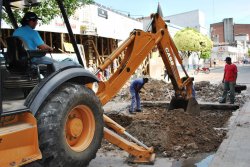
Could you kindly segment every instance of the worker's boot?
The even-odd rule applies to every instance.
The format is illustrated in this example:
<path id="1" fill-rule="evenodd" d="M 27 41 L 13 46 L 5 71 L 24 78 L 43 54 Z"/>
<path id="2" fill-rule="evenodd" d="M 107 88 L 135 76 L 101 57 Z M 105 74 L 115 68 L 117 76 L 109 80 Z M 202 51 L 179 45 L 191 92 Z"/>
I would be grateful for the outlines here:
<path id="1" fill-rule="evenodd" d="M 137 114 L 133 111 L 129 110 L 129 113 L 132 114 Z"/>

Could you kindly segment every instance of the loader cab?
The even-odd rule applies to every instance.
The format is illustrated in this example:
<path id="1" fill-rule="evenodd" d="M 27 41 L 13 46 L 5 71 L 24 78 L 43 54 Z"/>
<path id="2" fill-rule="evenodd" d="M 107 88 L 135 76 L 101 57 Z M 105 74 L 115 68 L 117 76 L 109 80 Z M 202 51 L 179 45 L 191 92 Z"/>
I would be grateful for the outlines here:
<path id="1" fill-rule="evenodd" d="M 47 67 L 42 67 L 42 65 L 36 65 L 31 62 L 32 57 L 41 57 L 46 55 L 46 52 L 38 50 L 28 50 L 23 40 L 19 37 L 14 36 L 10 36 L 2 38 L 1 41 L 3 42 L 1 46 L 1 50 L 3 61 L 1 64 L 1 69 L 3 82 L 3 86 L 5 94 L 10 94 L 9 92 L 17 91 L 21 90 L 23 94 L 24 99 L 28 94 L 41 80 L 41 72 L 44 73 L 47 71 Z M 5 10 L 11 22 L 14 29 L 18 28 L 16 20 L 12 12 L 12 8 L 15 4 L 17 7 L 21 7 L 22 1 L 2 1 L 1 8 Z M 2 45 L 5 41 L 5 46 Z M 35 5 L 31 3 L 31 6 Z M 0 11 L 3 12 L 3 10 Z"/>
<path id="2" fill-rule="evenodd" d="M 1 34 L 2 30 L 1 25 L 2 20 L 3 12 L 5 12 L 5 16 L 7 16 L 14 30 L 18 28 L 18 23 L 13 11 L 26 8 L 29 10 L 33 7 L 39 7 L 41 0 L 1 0 L 0 3 L 0 29 L 0 35 L 1 41 L 5 41 L 5 45 L 1 45 L 0 51 L 1 71 L 1 91 L 2 99 L 9 104 L 14 100 L 15 102 L 20 101 L 17 105 L 8 105 L 11 106 L 19 106 L 14 108 L 14 110 L 21 108 L 25 108 L 30 106 L 32 102 L 26 105 L 24 104 L 27 99 L 29 93 L 37 86 L 36 93 L 30 98 L 27 100 L 30 100 L 35 97 L 44 85 L 55 76 L 67 69 L 76 69 L 84 70 L 83 60 L 82 59 L 75 40 L 67 15 L 64 7 L 63 0 L 55 0 L 57 3 L 60 10 L 66 26 L 68 31 L 69 36 L 77 57 L 79 64 L 71 62 L 56 62 L 52 64 L 35 64 L 30 60 L 34 57 L 39 57 L 48 56 L 52 55 L 47 51 L 39 50 L 31 50 L 27 49 L 25 42 L 19 37 L 13 36 L 12 35 L 6 37 Z M 55 82 L 50 91 L 51 91 L 61 84 L 65 80 L 75 77 L 73 80 L 77 80 L 78 83 L 80 79 L 76 76 L 79 74 L 67 76 L 71 74 L 64 74 L 68 77 L 61 75 Z M 84 71 L 81 75 L 87 75 L 94 79 L 87 79 L 86 83 L 87 82 L 94 81 L 96 80 L 94 75 L 87 73 L 89 72 Z M 6 108 L 4 104 L 4 110 L 11 110 L 10 108 Z M 44 100 L 47 95 L 44 95 Z"/>
<path id="3" fill-rule="evenodd" d="M 26 49 L 22 40 L 16 37 L 6 37 L 3 40 L 7 42 L 5 48 L 1 47 L 0 57 L 1 62 L 0 69 L 0 158 L 0 167 L 18 166 L 22 166 L 32 162 L 39 166 L 67 166 L 86 166 L 94 158 L 97 151 L 100 147 L 103 134 L 103 113 L 101 104 L 95 93 L 86 86 L 88 83 L 98 82 L 97 76 L 85 69 L 64 6 L 64 0 L 54 0 L 59 8 L 68 31 L 69 36 L 77 57 L 79 64 L 72 64 L 72 62 L 53 63 L 54 71 L 47 76 L 41 79 L 39 74 L 43 69 L 31 63 L 31 57 L 45 56 L 45 53 L 40 51 Z M 39 5 L 39 0 L 0 0 L 0 34 L 2 30 L 1 26 L 2 12 L 5 11 L 14 29 L 18 29 L 18 25 L 12 10 L 19 8 L 31 8 Z M 76 128 L 74 122 L 78 122 L 81 128 L 77 132 L 77 136 L 68 129 Z M 77 114 L 78 118 L 70 117 Z M 24 91 L 28 91 L 26 95 Z M 39 159 L 41 160 L 36 164 Z M 2 41 L 2 35 L 0 35 Z"/>
<path id="4" fill-rule="evenodd" d="M 46 55 L 49 55 L 48 52 L 40 50 L 28 50 L 25 43 L 21 38 L 12 36 L 4 37 L 4 40 L 1 35 L 2 40 L 0 41 L 5 41 L 5 49 L 1 44 L 1 64 L 3 83 L 3 87 L 7 92 L 11 91 L 21 90 L 23 94 L 23 98 L 26 98 L 30 91 L 42 80 L 47 77 L 52 73 L 66 66 L 72 66 L 76 65 L 72 63 L 52 64 L 35 64 L 31 61 L 33 57 L 42 57 Z M 17 8 L 28 8 L 30 9 L 35 6 L 39 6 L 40 2 L 39 0 L 1 0 L 1 10 L 0 12 L 2 16 L 4 10 L 10 21 L 14 29 L 18 28 L 17 20 L 14 16 L 13 10 L 17 10 Z M 76 43 L 70 26 L 67 26 L 69 33 L 70 38 L 72 39 L 72 43 L 74 47 L 79 63 L 83 65 L 78 48 Z M 61 0 L 57 0 L 59 7 L 62 11 L 62 14 L 64 18 L 66 25 L 69 25 L 69 22 Z"/>

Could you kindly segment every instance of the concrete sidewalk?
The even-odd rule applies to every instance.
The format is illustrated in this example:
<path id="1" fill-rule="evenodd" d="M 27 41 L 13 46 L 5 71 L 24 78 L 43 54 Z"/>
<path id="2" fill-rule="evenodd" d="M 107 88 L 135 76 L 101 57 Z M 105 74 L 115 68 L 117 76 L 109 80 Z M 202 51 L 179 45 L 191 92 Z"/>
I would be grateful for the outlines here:
<path id="1" fill-rule="evenodd" d="M 223 141 L 209 166 L 210 167 L 249 167 L 250 165 L 250 102 L 248 102 L 244 104 L 244 105 L 240 110 L 235 113 L 235 116 L 229 129 L 230 129 L 228 133 L 228 138 Z"/>

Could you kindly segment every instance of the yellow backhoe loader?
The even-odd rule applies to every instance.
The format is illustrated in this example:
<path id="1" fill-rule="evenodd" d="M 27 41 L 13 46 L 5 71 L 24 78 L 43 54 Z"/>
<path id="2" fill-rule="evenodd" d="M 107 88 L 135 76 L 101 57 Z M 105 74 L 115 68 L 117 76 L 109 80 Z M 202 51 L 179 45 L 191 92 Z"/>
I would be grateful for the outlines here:
<path id="1" fill-rule="evenodd" d="M 35 165 L 49 167 L 87 166 L 91 160 L 95 158 L 97 150 L 101 147 L 101 142 L 103 137 L 112 143 L 118 146 L 129 153 L 133 158 L 133 162 L 144 163 L 153 162 L 155 156 L 153 148 L 145 145 L 130 134 L 125 129 L 104 114 L 102 106 L 111 100 L 123 86 L 150 52 L 153 48 L 157 46 L 174 88 L 175 92 L 175 96 L 171 102 L 169 109 L 182 108 L 188 112 L 199 112 L 199 106 L 196 100 L 192 96 L 192 80 L 188 75 L 182 65 L 182 61 L 174 44 L 169 34 L 167 26 L 162 18 L 156 13 L 151 16 L 151 22 L 149 27 L 146 31 L 138 30 L 134 30 L 126 41 L 109 56 L 103 64 L 99 66 L 96 74 L 109 66 L 113 60 L 119 57 L 121 52 L 125 52 L 125 56 L 121 57 L 121 61 L 120 65 L 114 74 L 105 82 L 99 81 L 95 75 L 85 69 L 63 4 L 63 0 L 55 0 L 59 6 L 73 46 L 79 62 L 81 65 L 62 63 L 55 64 L 55 70 L 46 77 L 42 79 L 40 77 L 40 66 L 30 66 L 30 59 L 34 56 L 44 54 L 42 51 L 37 50 L 33 51 L 22 48 L 22 44 L 14 38 L 5 39 L 7 42 L 7 51 L 3 50 L 2 53 L 5 59 L 5 63 L 1 64 L 0 109 L 0 167 L 9 167 L 27 165 Z M 32 7 L 33 3 L 37 6 L 38 4 L 36 0 L 0 0 L 1 18 L 3 9 L 5 10 L 14 28 L 19 28 L 12 11 L 12 8 L 23 7 Z M 4 97 L 4 91 L 15 91 L 14 87 L 26 90 L 31 90 L 26 98 L 21 100 L 9 100 Z M 187 78 L 184 82 L 181 79 L 176 64 L 176 60 L 180 64 Z M 91 85 L 96 81 L 99 86 L 97 93 L 91 90 Z M 26 63 L 24 67 L 20 68 L 20 61 Z M 25 55 L 25 62 L 20 57 Z M 118 134 L 120 134 L 127 137 L 125 139 Z"/>

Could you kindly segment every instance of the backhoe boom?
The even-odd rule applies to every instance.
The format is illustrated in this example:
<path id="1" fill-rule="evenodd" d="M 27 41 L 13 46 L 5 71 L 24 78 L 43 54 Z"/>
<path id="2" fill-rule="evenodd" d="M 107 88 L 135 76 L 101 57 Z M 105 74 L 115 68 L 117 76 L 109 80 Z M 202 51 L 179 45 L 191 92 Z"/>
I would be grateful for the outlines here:
<path id="1" fill-rule="evenodd" d="M 189 77 L 182 64 L 182 60 L 174 43 L 170 36 L 167 26 L 162 18 L 157 14 L 152 15 L 152 32 L 145 32 L 141 30 L 134 30 L 128 39 L 107 58 L 103 64 L 98 67 L 99 69 L 97 72 L 105 70 L 116 58 L 121 57 L 121 53 L 126 53 L 120 63 L 120 65 L 112 76 L 107 81 L 99 82 L 99 87 L 97 94 L 103 106 L 112 99 L 125 84 L 129 78 L 133 75 L 135 71 L 153 49 L 157 46 L 160 54 L 165 65 L 165 67 L 173 85 L 175 92 L 175 96 L 170 104 L 170 109 L 180 108 L 184 108 L 184 110 L 195 110 L 199 111 L 199 107 L 197 101 L 192 96 L 192 79 Z M 128 141 L 106 128 L 104 130 L 104 135 L 105 139 L 123 149 L 135 157 L 135 162 L 152 162 L 154 158 L 153 148 L 149 148 L 142 143 L 138 142 L 136 139 L 129 135 L 126 135 L 127 133 L 124 128 L 105 115 L 104 116 L 104 120 L 106 125 L 111 128 L 119 134 L 125 135 L 141 146 Z M 181 79 L 176 64 L 176 59 L 182 67 L 187 79 L 185 81 Z"/>

